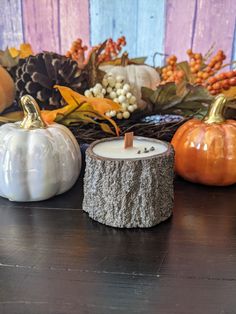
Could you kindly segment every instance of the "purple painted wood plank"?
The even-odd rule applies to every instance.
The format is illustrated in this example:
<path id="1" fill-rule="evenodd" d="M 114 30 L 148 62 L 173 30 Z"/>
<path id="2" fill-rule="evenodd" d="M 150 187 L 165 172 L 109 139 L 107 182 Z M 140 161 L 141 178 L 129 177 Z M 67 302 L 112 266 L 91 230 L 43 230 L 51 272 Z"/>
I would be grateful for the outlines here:
<path id="1" fill-rule="evenodd" d="M 22 18 L 21 7 L 21 0 L 1 0 L 0 3 L 0 48 L 5 49 L 8 45 L 8 47 L 17 46 L 21 43 L 23 42 Z"/>
<path id="2" fill-rule="evenodd" d="M 37 52 L 44 50 L 60 52 L 59 23 L 59 15 L 58 2 L 54 0 L 22 0 L 23 14 L 23 20 L 25 39 L 27 42 L 31 43 L 34 51 Z"/>
<path id="3" fill-rule="evenodd" d="M 59 0 L 60 10 L 60 28 L 61 48 L 61 52 L 64 53 L 70 48 L 72 41 L 80 37 L 86 45 L 89 45 L 90 39 L 90 33 L 89 10 L 89 0 L 73 0 L 67 1 L 63 0 Z"/>
<path id="4" fill-rule="evenodd" d="M 214 42 L 215 44 L 215 50 L 222 49 L 226 53 L 227 57 L 227 62 L 231 60 L 234 31 L 236 8 L 236 0 L 197 0 L 197 8 L 195 30 L 193 38 L 193 50 L 199 52 L 205 53 Z"/>
<path id="5" fill-rule="evenodd" d="M 196 0 L 167 0 L 166 15 L 166 24 L 165 47 L 165 52 L 168 54 L 176 54 L 179 60 L 186 60 L 187 56 L 185 51 L 191 47 L 192 38 L 194 27 L 194 23 Z"/>

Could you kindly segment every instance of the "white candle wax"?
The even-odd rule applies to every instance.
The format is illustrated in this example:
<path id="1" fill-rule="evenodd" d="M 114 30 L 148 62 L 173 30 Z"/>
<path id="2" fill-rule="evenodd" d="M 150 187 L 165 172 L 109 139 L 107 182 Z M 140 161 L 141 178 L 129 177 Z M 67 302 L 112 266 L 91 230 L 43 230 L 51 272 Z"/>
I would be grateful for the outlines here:
<path id="1" fill-rule="evenodd" d="M 124 139 L 110 140 L 104 141 L 97 144 L 93 147 L 93 151 L 96 155 L 107 158 L 118 159 L 130 159 L 137 158 L 139 159 L 152 156 L 163 153 L 167 150 L 167 146 L 164 142 L 158 141 L 152 141 L 151 139 L 139 138 L 134 138 L 133 147 L 128 148 L 124 148 Z M 144 151 L 146 147 L 146 152 Z"/>

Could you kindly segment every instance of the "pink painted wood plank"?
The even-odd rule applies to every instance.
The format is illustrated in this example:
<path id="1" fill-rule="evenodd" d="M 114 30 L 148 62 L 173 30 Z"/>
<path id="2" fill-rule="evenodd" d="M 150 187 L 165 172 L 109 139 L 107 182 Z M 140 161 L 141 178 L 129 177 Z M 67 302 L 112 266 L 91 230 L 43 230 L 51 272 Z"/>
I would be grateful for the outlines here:
<path id="1" fill-rule="evenodd" d="M 234 33 L 235 20 L 236 10 L 236 0 L 197 0 L 197 9 L 195 30 L 193 40 L 193 50 L 205 53 L 214 42 L 216 43 L 215 50 L 222 49 L 226 53 L 228 62 L 231 60 L 232 48 Z"/>
<path id="2" fill-rule="evenodd" d="M 30 42 L 35 52 L 38 52 L 44 50 L 60 52 L 59 35 L 58 11 L 59 12 L 58 6 L 58 2 L 54 0 L 22 0 L 23 14 L 23 21 L 25 40 L 28 42 Z"/>
<path id="3" fill-rule="evenodd" d="M 166 23 L 165 46 L 165 52 L 168 54 L 176 54 L 179 60 L 186 60 L 187 56 L 186 54 L 186 50 L 191 47 L 193 31 L 194 29 L 193 25 L 194 25 L 195 12 L 196 0 L 167 0 L 166 13 Z"/>
<path id="4" fill-rule="evenodd" d="M 71 44 L 75 39 L 79 38 L 83 39 L 83 41 L 88 47 L 90 40 L 90 33 L 89 10 L 89 0 L 68 0 L 70 1 L 63 0 L 59 0 L 60 12 L 59 20 L 60 22 L 60 28 L 61 48 L 61 52 L 64 53 L 70 48 Z"/>

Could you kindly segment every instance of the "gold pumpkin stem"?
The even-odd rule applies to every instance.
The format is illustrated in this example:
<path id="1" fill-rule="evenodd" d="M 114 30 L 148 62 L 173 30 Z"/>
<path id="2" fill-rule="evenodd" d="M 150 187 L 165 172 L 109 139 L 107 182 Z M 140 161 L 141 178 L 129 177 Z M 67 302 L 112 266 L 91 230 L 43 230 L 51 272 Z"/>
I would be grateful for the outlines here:
<path id="1" fill-rule="evenodd" d="M 209 110 L 207 114 L 203 120 L 204 122 L 209 124 L 216 123 L 221 123 L 225 121 L 224 114 L 225 105 L 227 101 L 227 100 L 223 94 L 221 94 L 216 97 L 210 106 Z"/>
<path id="2" fill-rule="evenodd" d="M 43 120 L 40 111 L 40 109 L 37 103 L 33 97 L 29 95 L 24 95 L 20 100 L 21 105 L 24 113 L 24 118 L 20 125 L 21 128 L 27 129 L 31 129 L 46 128 L 46 124 Z"/>

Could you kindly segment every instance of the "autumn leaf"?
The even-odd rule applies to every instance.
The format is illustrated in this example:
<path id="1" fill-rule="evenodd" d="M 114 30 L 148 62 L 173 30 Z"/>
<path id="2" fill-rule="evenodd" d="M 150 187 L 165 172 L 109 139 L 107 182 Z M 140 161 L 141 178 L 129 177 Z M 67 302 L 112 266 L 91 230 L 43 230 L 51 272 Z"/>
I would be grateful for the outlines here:
<path id="1" fill-rule="evenodd" d="M 156 90 L 152 90 L 148 88 L 142 87 L 141 91 L 142 93 L 142 98 L 147 101 L 151 110 L 150 114 L 155 114 L 176 113 L 188 116 L 191 111 L 191 115 L 196 114 L 203 112 L 205 113 L 207 106 L 203 105 L 206 103 L 207 104 L 211 102 L 213 98 L 205 88 L 201 86 L 194 86 L 187 83 L 179 85 L 174 83 L 168 83 L 164 85 L 159 85 Z"/>
<path id="2" fill-rule="evenodd" d="M 18 49 L 14 47 L 10 47 L 9 49 L 10 55 L 11 53 L 12 58 L 14 58 L 18 57 L 22 59 L 25 58 L 29 57 L 29 56 L 34 54 L 32 50 L 31 45 L 27 43 L 22 43 L 19 48 L 20 49 Z"/>
<path id="3" fill-rule="evenodd" d="M 114 110 L 115 111 L 119 111 L 121 108 L 119 104 L 111 100 L 112 99 L 103 98 L 87 97 L 76 92 L 72 90 L 68 87 L 56 85 L 55 84 L 54 88 L 57 88 L 66 102 L 69 103 L 78 101 L 79 103 L 84 102 L 86 102 L 92 105 L 94 110 L 98 112 L 103 115 L 104 114 L 108 111 Z"/>
<path id="4" fill-rule="evenodd" d="M 103 131 L 109 134 L 115 135 L 113 134 L 115 133 L 111 130 L 110 126 L 104 123 L 100 123 L 100 126 Z"/>
<path id="5" fill-rule="evenodd" d="M 46 123 L 50 124 L 54 122 L 60 122 L 64 117 L 68 115 L 72 112 L 76 110 L 78 108 L 78 104 L 76 103 L 71 103 L 73 104 L 69 104 L 61 108 L 53 110 L 42 110 L 41 113 L 43 119 Z"/>
<path id="6" fill-rule="evenodd" d="M 77 107 L 76 112 L 87 111 L 85 112 L 89 112 L 94 115 L 93 116 L 94 119 L 102 120 L 106 120 L 110 122 L 116 130 L 116 134 L 119 135 L 119 129 L 117 125 L 114 120 L 110 118 L 105 115 L 106 112 L 111 110 L 118 111 L 121 109 L 119 104 L 116 103 L 109 99 L 105 98 L 99 98 L 87 97 L 78 93 L 74 91 L 68 87 L 56 85 L 55 84 L 54 88 L 57 88 L 68 105 L 69 104 L 78 104 L 78 109 Z M 83 120 L 87 123 L 88 121 Z"/>
<path id="7" fill-rule="evenodd" d="M 225 95 L 227 98 L 227 99 L 231 100 L 236 99 L 236 86 L 235 86 L 231 87 L 231 88 L 227 90 L 223 90 L 221 93 Z"/>
<path id="8" fill-rule="evenodd" d="M 19 57 L 20 53 L 19 50 L 14 47 L 9 47 L 11 48 L 8 48 L 10 54 L 12 58 L 14 58 Z"/>
<path id="9" fill-rule="evenodd" d="M 9 68 L 13 67 L 17 65 L 19 61 L 19 57 L 17 55 L 14 59 L 12 56 L 8 48 L 4 51 L 0 51 L 0 64 L 5 68 Z"/>
<path id="10" fill-rule="evenodd" d="M 134 58 L 128 59 L 128 64 L 140 65 L 144 65 L 147 58 L 148 57 L 136 57 L 138 58 Z M 103 62 L 101 63 L 102 67 L 104 65 L 109 65 L 120 66 L 121 64 L 122 58 L 117 58 L 109 61 Z"/>

